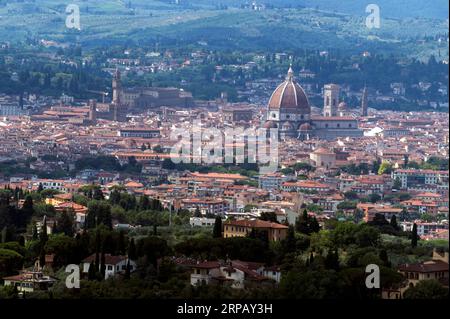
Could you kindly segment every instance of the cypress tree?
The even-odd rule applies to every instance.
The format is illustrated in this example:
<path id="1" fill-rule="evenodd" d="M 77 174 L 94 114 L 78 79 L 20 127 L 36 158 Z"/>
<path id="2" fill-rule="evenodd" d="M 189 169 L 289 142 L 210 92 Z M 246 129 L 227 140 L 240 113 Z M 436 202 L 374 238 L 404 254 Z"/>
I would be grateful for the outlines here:
<path id="1" fill-rule="evenodd" d="M 128 250 L 128 258 L 132 260 L 136 260 L 137 256 L 136 248 L 134 238 L 132 238 L 129 245 Z"/>
<path id="2" fill-rule="evenodd" d="M 128 259 L 126 267 L 125 275 L 125 279 L 130 279 L 131 268 L 130 264 L 130 260 Z"/>
<path id="3" fill-rule="evenodd" d="M 5 243 L 7 240 L 7 228 L 8 227 L 4 226 L 1 232 L 1 243 Z"/>
<path id="4" fill-rule="evenodd" d="M 194 213 L 194 217 L 202 217 L 202 215 L 198 206 L 197 206 L 195 211 Z"/>
<path id="5" fill-rule="evenodd" d="M 100 264 L 99 254 L 100 248 L 100 234 L 98 228 L 96 232 L 95 247 L 95 264 L 96 274 L 99 270 Z"/>
<path id="6" fill-rule="evenodd" d="M 288 229 L 287 234 L 285 241 L 285 249 L 287 253 L 295 252 L 296 248 L 296 244 L 295 231 L 294 227 L 291 224 Z"/>
<path id="7" fill-rule="evenodd" d="M 58 231 L 64 233 L 66 236 L 73 237 L 74 233 L 74 226 L 73 224 L 74 216 L 72 212 L 65 210 L 61 213 L 61 214 L 58 220 Z"/>
<path id="8" fill-rule="evenodd" d="M 96 278 L 96 272 L 97 274 L 95 263 L 93 262 L 91 262 L 88 270 L 88 280 L 95 280 Z"/>
<path id="9" fill-rule="evenodd" d="M 33 225 L 32 234 L 32 240 L 37 240 L 38 238 L 38 233 L 36 224 Z"/>
<path id="10" fill-rule="evenodd" d="M 320 226 L 315 216 L 311 221 L 310 224 L 310 228 L 311 232 L 315 232 L 316 233 L 320 231 Z"/>
<path id="11" fill-rule="evenodd" d="M 327 254 L 326 258 L 325 259 L 325 267 L 328 269 L 338 270 L 339 268 L 339 258 L 338 253 L 336 248 L 333 252 L 331 249 L 330 249 Z"/>
<path id="12" fill-rule="evenodd" d="M 106 268 L 105 259 L 105 253 L 104 248 L 102 248 L 101 257 L 101 265 L 100 269 L 101 279 L 102 281 L 105 277 Z"/>
<path id="13" fill-rule="evenodd" d="M 414 247 L 412 248 L 417 247 L 418 237 L 417 230 L 417 226 L 414 222 L 412 232 L 411 246 Z"/>
<path id="14" fill-rule="evenodd" d="M 124 254 L 126 250 L 125 239 L 125 235 L 123 230 L 120 230 L 119 235 L 119 237 L 117 245 L 117 250 L 120 255 Z"/>
<path id="15" fill-rule="evenodd" d="M 47 241 L 48 239 L 47 229 L 47 225 L 46 216 L 44 216 L 42 228 L 41 226 L 40 240 L 43 247 Z"/>
<path id="16" fill-rule="evenodd" d="M 311 231 L 309 224 L 309 217 L 306 209 L 305 208 L 302 215 L 296 222 L 296 230 L 299 232 L 310 235 Z"/>
<path id="17" fill-rule="evenodd" d="M 309 259 L 309 264 L 312 265 L 314 261 L 313 251 L 312 253 L 311 251 Z"/>
<path id="18" fill-rule="evenodd" d="M 14 201 L 18 202 L 17 201 L 19 200 L 19 193 L 17 185 L 16 188 L 14 190 Z"/>
<path id="19" fill-rule="evenodd" d="M 26 197 L 22 207 L 22 211 L 25 213 L 26 217 L 26 218 L 30 218 L 33 215 L 34 211 L 34 206 L 32 197 L 30 195 L 26 196 Z"/>
<path id="20" fill-rule="evenodd" d="M 45 266 L 45 248 L 43 247 L 41 247 L 39 258 L 39 261 L 41 269 Z"/>
<path id="21" fill-rule="evenodd" d="M 390 221 L 390 225 L 395 229 L 393 230 L 399 230 L 399 225 L 398 227 L 396 215 L 393 215 Z"/>
<path id="22" fill-rule="evenodd" d="M 382 249 L 379 254 L 380 261 L 381 260 L 382 260 L 384 265 L 388 267 L 390 267 L 391 263 L 390 265 L 389 259 L 387 253 L 385 249 Z"/>
<path id="23" fill-rule="evenodd" d="M 150 200 L 149 200 L 148 196 L 144 195 L 145 196 L 141 196 L 139 202 L 139 206 L 140 210 L 149 210 L 151 206 L 150 204 Z"/>
<path id="24" fill-rule="evenodd" d="M 220 216 L 217 216 L 215 219 L 215 221 L 213 231 L 213 238 L 221 238 L 222 236 L 222 220 Z"/>

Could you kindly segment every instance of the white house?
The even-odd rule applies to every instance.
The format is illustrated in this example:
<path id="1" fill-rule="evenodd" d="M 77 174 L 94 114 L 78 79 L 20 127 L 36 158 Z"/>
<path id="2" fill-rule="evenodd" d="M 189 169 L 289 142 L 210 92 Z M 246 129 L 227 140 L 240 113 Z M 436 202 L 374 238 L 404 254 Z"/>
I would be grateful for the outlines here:
<path id="1" fill-rule="evenodd" d="M 215 224 L 215 220 L 214 218 L 198 217 L 191 217 L 189 222 L 192 227 L 199 226 L 197 227 L 206 226 L 212 226 Z"/>
<path id="2" fill-rule="evenodd" d="M 266 267 L 260 263 L 240 261 L 241 260 L 234 260 L 226 262 L 214 261 L 204 261 L 191 266 L 192 270 L 191 277 L 191 285 L 195 286 L 203 284 L 218 283 L 223 284 L 227 283 L 232 288 L 241 289 L 251 282 L 256 283 L 272 282 L 279 283 L 281 278 L 281 272 L 278 266 L 270 267 Z"/>
<path id="3" fill-rule="evenodd" d="M 120 273 L 125 273 L 128 261 L 130 262 L 130 272 L 136 271 L 136 262 L 132 260 L 129 260 L 127 256 L 113 256 L 109 254 L 105 254 L 105 279 Z M 97 255 L 93 254 L 82 261 L 83 265 L 83 272 L 88 273 L 91 263 L 95 262 L 96 256 Z M 99 255 L 99 259 L 101 262 L 101 258 Z"/>

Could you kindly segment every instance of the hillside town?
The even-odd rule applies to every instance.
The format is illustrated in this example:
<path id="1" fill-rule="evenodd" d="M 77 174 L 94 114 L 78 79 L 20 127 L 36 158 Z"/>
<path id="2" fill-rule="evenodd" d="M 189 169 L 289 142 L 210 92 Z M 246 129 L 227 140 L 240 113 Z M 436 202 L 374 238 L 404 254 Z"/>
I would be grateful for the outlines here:
<path id="1" fill-rule="evenodd" d="M 284 81 L 275 88 L 267 105 L 228 102 L 226 93 L 212 101 L 194 101 L 186 91 L 143 88 L 140 92 L 123 89 L 119 67 L 112 75 L 112 101 L 78 100 L 63 96 L 38 114 L 6 114 L 0 123 L 1 141 L 1 173 L 2 203 L 20 211 L 33 210 L 28 227 L 20 236 L 25 243 L 62 233 L 82 240 L 88 229 L 97 226 L 100 218 L 121 238 L 108 253 L 101 249 L 101 277 L 128 276 L 139 268 L 137 255 L 124 241 L 124 234 L 139 234 L 150 226 L 154 233 L 175 227 L 186 227 L 203 231 L 214 228 L 214 237 L 226 239 L 256 237 L 268 242 L 287 242 L 294 230 L 308 234 L 327 228 L 331 221 L 377 225 L 383 234 L 412 233 L 422 242 L 448 239 L 448 147 L 449 141 L 448 118 L 437 112 L 407 112 L 381 111 L 368 107 L 369 90 L 360 91 L 358 104 L 350 105 L 341 100 L 341 86 L 329 83 L 323 87 L 323 105 L 310 105 L 307 94 L 295 79 L 305 77 L 305 69 L 296 74 L 291 67 Z M 239 164 L 209 164 L 201 152 L 197 162 L 194 152 L 177 162 L 172 151 L 180 137 L 173 132 L 201 132 L 210 129 L 222 131 L 227 128 L 247 130 L 260 128 L 275 129 L 279 136 L 278 166 L 274 172 L 260 173 L 257 163 L 249 161 Z M 282 266 L 264 260 L 216 259 L 207 260 L 187 254 L 153 256 L 156 268 L 169 261 L 190 274 L 190 285 L 218 284 L 237 289 L 278 286 L 283 275 Z M 10 269 L 21 274 L 3 277 L 4 286 L 16 286 L 22 294 L 49 289 L 59 281 L 51 268 L 64 265 L 57 249 L 44 246 L 30 269 Z M 427 261 L 397 266 L 397 271 L 416 283 L 429 271 L 438 279 L 448 278 L 448 256 L 439 259 L 435 248 L 432 260 L 442 260 L 434 267 Z M 85 279 L 96 279 L 100 250 L 80 259 Z M 405 289 L 399 282 L 396 287 L 384 287 L 382 298 L 402 298 Z M 2 246 L 15 236 L 10 224 L 2 224 Z M 211 142 L 222 153 L 228 144 Z M 155 210 L 148 216 L 138 211 Z M 310 260 L 320 251 L 311 250 Z M 143 108 L 148 110 L 138 115 L 135 111 Z"/>
<path id="2" fill-rule="evenodd" d="M 365 2 L 320 0 L 173 0 L 75 1 L 69 4 L 54 0 L 0 0 L 0 308 L 11 300 L 20 300 L 13 313 L 43 308 L 21 306 L 24 300 L 87 300 L 105 316 L 110 308 L 117 317 L 122 309 L 128 316 L 138 307 L 121 304 L 120 300 L 144 301 L 145 311 L 216 317 L 220 315 L 279 315 L 282 309 L 297 313 L 301 305 L 297 300 L 333 300 L 331 307 L 308 305 L 302 309 L 336 311 L 338 305 L 345 307 L 345 317 L 350 312 L 344 301 L 369 302 L 383 300 L 446 300 L 449 293 L 449 103 L 448 80 L 449 46 L 447 2 L 414 0 Z M 70 306 L 60 312 L 48 306 L 48 314 L 87 308 Z M 406 307 L 413 311 L 431 309 L 413 304 Z M 97 306 L 97 300 L 112 300 L 112 305 Z M 392 313 L 377 305 L 368 309 Z"/>

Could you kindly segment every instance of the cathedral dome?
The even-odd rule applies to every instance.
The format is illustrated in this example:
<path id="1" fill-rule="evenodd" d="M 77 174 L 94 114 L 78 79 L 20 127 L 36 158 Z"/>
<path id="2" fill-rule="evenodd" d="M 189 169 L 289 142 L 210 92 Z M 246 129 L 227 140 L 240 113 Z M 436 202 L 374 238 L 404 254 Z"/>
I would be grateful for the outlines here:
<path id="1" fill-rule="evenodd" d="M 298 129 L 300 131 L 310 131 L 312 130 L 312 126 L 308 123 L 304 123 L 300 125 Z"/>
<path id="2" fill-rule="evenodd" d="M 290 67 L 286 80 L 277 87 L 273 93 L 269 101 L 268 106 L 269 110 L 283 110 L 289 112 L 294 112 L 300 114 L 310 114 L 311 111 L 308 99 L 302 87 L 294 80 L 293 75 L 293 71 Z"/>
<path id="3" fill-rule="evenodd" d="M 274 128 L 278 128 L 277 124 L 273 121 L 266 121 L 264 125 L 263 124 L 263 128 L 268 129 Z"/>
<path id="4" fill-rule="evenodd" d="M 293 128 L 293 126 L 288 122 L 284 122 L 282 126 L 282 129 L 285 130 L 292 130 Z"/>

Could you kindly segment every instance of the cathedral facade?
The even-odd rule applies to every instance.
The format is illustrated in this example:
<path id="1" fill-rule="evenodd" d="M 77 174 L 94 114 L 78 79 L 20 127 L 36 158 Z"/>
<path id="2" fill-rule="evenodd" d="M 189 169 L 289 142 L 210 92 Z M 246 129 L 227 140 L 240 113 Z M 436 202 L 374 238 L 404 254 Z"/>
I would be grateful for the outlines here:
<path id="1" fill-rule="evenodd" d="M 328 140 L 343 137 L 359 137 L 363 136 L 363 132 L 358 127 L 358 120 L 348 112 L 345 102 L 339 103 L 339 85 L 331 84 L 324 86 L 324 107 L 322 116 L 313 116 L 308 98 L 304 90 L 295 80 L 292 68 L 290 68 L 284 82 L 279 85 L 272 94 L 269 100 L 264 128 L 274 128 L 278 130 L 280 139 L 291 138 L 297 138 L 305 140 L 315 137 Z"/>

